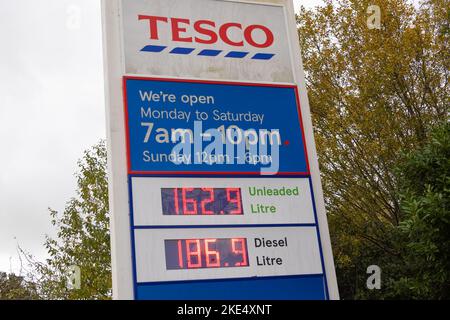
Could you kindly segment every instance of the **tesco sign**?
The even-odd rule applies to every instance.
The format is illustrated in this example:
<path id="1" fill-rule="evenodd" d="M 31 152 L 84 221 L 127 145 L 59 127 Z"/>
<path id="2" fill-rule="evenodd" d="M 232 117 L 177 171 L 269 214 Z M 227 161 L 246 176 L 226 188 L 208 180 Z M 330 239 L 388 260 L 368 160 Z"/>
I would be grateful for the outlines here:
<path id="1" fill-rule="evenodd" d="M 123 53 L 125 57 L 125 73 L 129 74 L 170 76 L 214 79 L 268 81 L 292 83 L 295 79 L 292 69 L 294 63 L 290 50 L 292 46 L 287 26 L 287 18 L 284 6 L 278 3 L 274 5 L 265 0 L 240 1 L 234 0 L 122 0 L 123 13 L 121 17 L 122 21 Z M 258 4 L 253 1 L 264 3 Z"/>
<path id="2" fill-rule="evenodd" d="M 198 20 L 194 21 L 184 18 L 172 18 L 159 16 L 139 15 L 138 20 L 147 22 L 149 29 L 149 39 L 154 40 L 159 40 L 159 28 L 169 28 L 171 31 L 172 41 L 179 42 L 206 44 L 216 44 L 219 40 L 230 46 L 237 47 L 244 47 L 246 44 L 256 48 L 268 48 L 272 46 L 274 42 L 274 33 L 266 26 L 257 24 L 247 25 L 243 25 L 237 22 L 228 22 L 219 24 L 211 20 Z M 238 38 L 232 39 L 229 32 L 233 30 L 242 36 Z M 256 39 L 255 34 L 264 35 L 264 40 Z M 195 36 L 190 36 L 187 34 L 195 34 Z"/>

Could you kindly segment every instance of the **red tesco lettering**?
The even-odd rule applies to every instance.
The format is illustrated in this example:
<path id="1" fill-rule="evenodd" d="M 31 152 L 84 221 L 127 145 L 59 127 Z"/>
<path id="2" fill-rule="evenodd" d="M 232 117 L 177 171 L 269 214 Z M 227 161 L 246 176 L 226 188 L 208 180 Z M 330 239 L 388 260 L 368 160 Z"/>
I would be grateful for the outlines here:
<path id="1" fill-rule="evenodd" d="M 215 44 L 220 40 L 228 45 L 236 47 L 243 47 L 246 43 L 251 46 L 258 48 L 267 48 L 273 45 L 274 41 L 274 34 L 268 27 L 256 24 L 247 26 L 234 22 L 225 23 L 219 26 L 214 21 L 208 20 L 198 20 L 193 23 L 193 30 L 196 36 L 186 36 L 191 27 L 191 20 L 182 18 L 173 18 L 144 15 L 138 15 L 139 21 L 147 21 L 149 29 L 149 38 L 152 40 L 159 40 L 159 27 L 166 25 L 171 27 L 172 41 L 205 44 Z M 257 42 L 255 39 L 255 34 L 257 31 L 264 34 L 266 40 Z M 235 37 L 239 33 L 241 37 Z M 233 34 L 234 38 L 230 35 Z"/>

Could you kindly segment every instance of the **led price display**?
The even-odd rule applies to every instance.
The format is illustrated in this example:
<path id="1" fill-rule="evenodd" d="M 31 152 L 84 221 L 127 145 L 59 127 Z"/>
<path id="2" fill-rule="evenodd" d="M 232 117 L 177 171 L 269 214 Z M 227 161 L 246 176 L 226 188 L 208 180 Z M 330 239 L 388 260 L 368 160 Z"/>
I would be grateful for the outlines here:
<path id="1" fill-rule="evenodd" d="M 208 268 L 243 267 L 249 266 L 248 258 L 247 241 L 245 238 L 228 238 L 226 239 L 191 239 L 165 240 L 165 246 L 166 266 L 167 270 L 193 269 Z"/>
<path id="2" fill-rule="evenodd" d="M 241 188 L 163 188 L 161 191 L 163 215 L 243 215 Z"/>

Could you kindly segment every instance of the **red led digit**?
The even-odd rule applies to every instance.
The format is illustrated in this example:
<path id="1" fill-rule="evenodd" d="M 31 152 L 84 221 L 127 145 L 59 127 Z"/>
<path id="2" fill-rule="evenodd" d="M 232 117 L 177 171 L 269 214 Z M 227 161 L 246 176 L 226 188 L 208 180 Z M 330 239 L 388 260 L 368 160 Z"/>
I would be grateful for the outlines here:
<path id="1" fill-rule="evenodd" d="M 231 239 L 232 243 L 232 250 L 234 254 L 240 254 L 242 257 L 242 261 L 235 264 L 235 266 L 246 266 L 248 265 L 247 256 L 246 251 L 247 253 L 246 247 L 246 243 L 245 239 L 238 239 L 234 238 L 236 239 Z M 240 248 L 238 248 L 237 244 L 240 244 Z"/>
<path id="2" fill-rule="evenodd" d="M 186 246 L 187 256 L 188 268 L 200 268 L 202 267 L 201 254 L 201 247 L 199 238 L 194 240 L 186 240 Z M 196 263 L 195 261 L 196 258 Z"/>
<path id="3" fill-rule="evenodd" d="M 239 215 L 242 214 L 241 200 L 240 189 L 238 188 L 227 188 L 226 190 L 227 196 L 227 200 L 229 203 L 233 203 L 236 204 L 236 208 L 235 210 L 231 210 L 230 213 L 231 214 Z M 235 193 L 235 197 L 234 200 L 231 196 L 232 193 Z"/>
<path id="4" fill-rule="evenodd" d="M 178 188 L 174 188 L 174 205 L 176 214 L 179 215 L 179 205 L 178 192 Z"/>
<path id="5" fill-rule="evenodd" d="M 166 266 L 167 270 L 183 270 L 190 269 L 213 268 L 249 267 L 249 259 L 247 247 L 247 238 L 215 238 L 203 239 L 197 238 L 195 239 L 183 239 L 165 240 L 165 248 Z"/>
<path id="6" fill-rule="evenodd" d="M 191 188 L 182 188 L 182 194 L 183 210 L 183 214 L 186 215 L 196 215 L 198 214 L 197 207 L 197 201 L 194 199 L 188 199 L 186 194 L 187 192 L 191 192 L 195 189 Z M 192 209 L 189 209 L 188 203 L 192 205 Z"/>
<path id="7" fill-rule="evenodd" d="M 201 200 L 201 206 L 202 214 L 205 215 L 212 215 L 215 213 L 211 210 L 207 210 L 206 208 L 206 204 L 213 203 L 215 199 L 214 194 L 214 189 L 212 188 L 202 188 L 202 191 L 208 192 L 209 194 L 209 198 Z"/>
<path id="8" fill-rule="evenodd" d="M 184 265 L 182 251 L 182 240 L 178 240 L 177 242 L 178 248 L 178 254 L 179 266 L 182 270 L 184 267 Z"/>
<path id="9" fill-rule="evenodd" d="M 205 245 L 206 261 L 206 267 L 220 267 L 220 254 L 218 251 L 210 249 L 210 244 L 214 244 L 215 245 L 217 241 L 217 239 L 208 239 L 204 240 Z"/>

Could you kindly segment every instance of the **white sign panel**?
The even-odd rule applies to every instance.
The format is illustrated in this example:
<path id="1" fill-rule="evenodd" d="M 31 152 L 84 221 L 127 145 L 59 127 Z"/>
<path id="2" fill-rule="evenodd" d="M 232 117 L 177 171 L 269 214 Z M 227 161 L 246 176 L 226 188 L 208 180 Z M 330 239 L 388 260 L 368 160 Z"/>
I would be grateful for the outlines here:
<path id="1" fill-rule="evenodd" d="M 136 226 L 177 225 L 185 225 L 276 224 L 314 224 L 315 220 L 309 183 L 309 179 L 235 179 L 219 178 L 215 179 L 201 178 L 150 178 L 136 177 L 132 179 L 133 207 L 134 221 Z M 219 215 L 211 214 L 215 211 Z"/>
<path id="2" fill-rule="evenodd" d="M 293 83 L 293 76 L 284 6 L 258 5 L 228 1 L 194 0 L 172 0 L 168 1 L 152 0 L 128 0 L 123 2 L 123 15 L 125 62 L 126 73 L 181 77 L 191 77 L 207 79 L 226 79 L 283 82 Z"/>
<path id="3" fill-rule="evenodd" d="M 233 278 L 296 275 L 322 274 L 322 270 L 316 230 L 314 227 L 304 228 L 266 228 L 244 229 L 237 228 L 227 229 L 200 229 L 136 230 L 136 239 L 137 280 L 142 283 L 156 281 L 165 281 Z M 194 251 L 197 241 L 201 251 L 205 243 L 199 239 L 209 239 L 211 248 L 220 240 L 225 241 L 229 239 L 243 240 L 244 247 L 240 246 L 238 252 L 239 259 L 230 261 L 230 265 L 226 267 L 206 268 L 188 268 L 187 263 L 186 253 L 191 249 L 190 260 L 196 264 Z M 180 251 L 177 245 L 171 250 L 170 243 L 166 244 L 167 240 L 180 241 Z M 167 265 L 171 255 L 174 255 L 174 266 Z M 185 241 L 193 238 L 190 248 L 186 249 Z M 222 260 L 226 257 L 225 247 L 221 253 Z M 225 266 L 225 261 L 214 261 L 218 264 Z M 181 264 L 178 260 L 179 254 L 183 254 Z M 215 257 L 211 253 L 210 260 Z M 185 266 L 182 260 L 186 260 Z"/>

